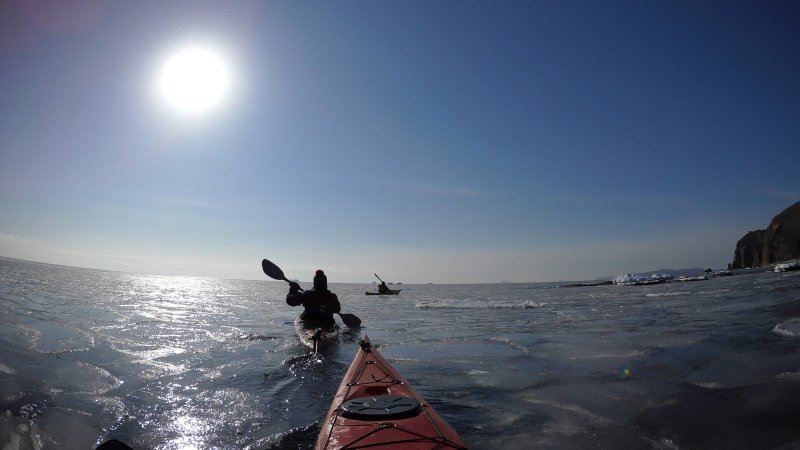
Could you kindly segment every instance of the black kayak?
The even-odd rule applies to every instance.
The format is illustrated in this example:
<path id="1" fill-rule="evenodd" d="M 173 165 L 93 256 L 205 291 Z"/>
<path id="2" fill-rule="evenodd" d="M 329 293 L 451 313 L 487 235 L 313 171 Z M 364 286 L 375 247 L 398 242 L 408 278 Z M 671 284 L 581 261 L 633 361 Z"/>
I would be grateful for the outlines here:
<path id="1" fill-rule="evenodd" d="M 401 289 L 396 289 L 398 290 L 390 290 L 389 292 L 385 293 L 374 292 L 368 291 L 365 292 L 365 295 L 397 295 L 400 293 Z"/>

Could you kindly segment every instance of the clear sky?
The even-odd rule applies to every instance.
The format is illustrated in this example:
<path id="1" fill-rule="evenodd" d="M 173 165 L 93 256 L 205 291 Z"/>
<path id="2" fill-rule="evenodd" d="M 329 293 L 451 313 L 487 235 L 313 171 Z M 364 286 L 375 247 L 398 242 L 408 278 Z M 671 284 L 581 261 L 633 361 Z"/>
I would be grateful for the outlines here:
<path id="1" fill-rule="evenodd" d="M 738 239 L 747 231 L 765 227 L 773 216 L 800 198 L 800 3 L 771 1 L 684 2 L 680 1 L 363 1 L 187 2 L 82 0 L 58 2 L 0 1 L 0 255 L 59 264 L 149 273 L 263 279 L 259 262 L 266 257 L 281 266 L 289 277 L 310 280 L 315 269 L 324 268 L 331 282 L 371 282 L 377 272 L 386 282 L 422 283 L 577 280 L 664 268 L 727 267 Z M 187 46 L 213 49 L 230 75 L 227 94 L 205 113 L 187 114 L 170 105 L 158 87 L 166 58 Z"/>

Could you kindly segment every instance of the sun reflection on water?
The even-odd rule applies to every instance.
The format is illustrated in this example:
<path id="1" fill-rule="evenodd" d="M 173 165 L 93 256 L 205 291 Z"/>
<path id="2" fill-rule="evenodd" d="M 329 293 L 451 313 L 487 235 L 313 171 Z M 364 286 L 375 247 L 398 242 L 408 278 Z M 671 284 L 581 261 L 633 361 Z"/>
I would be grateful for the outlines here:
<path id="1" fill-rule="evenodd" d="M 173 441 L 175 448 L 183 450 L 192 450 L 206 448 L 206 436 L 212 432 L 212 427 L 203 419 L 186 414 L 176 418 L 172 426 L 179 437 Z M 178 411 L 179 415 L 185 411 Z"/>
<path id="2" fill-rule="evenodd" d="M 157 448 L 172 449 L 203 449 L 212 447 L 227 414 L 212 415 L 211 411 L 219 411 L 221 406 L 211 393 L 202 389 L 202 384 L 220 376 L 220 370 L 207 363 L 209 353 L 226 344 L 237 334 L 235 326 L 230 324 L 237 319 L 231 310 L 230 287 L 219 280 L 191 277 L 146 275 L 129 274 L 130 288 L 125 291 L 123 305 L 127 312 L 126 316 L 109 329 L 115 349 L 133 356 L 136 362 L 143 365 L 139 379 L 149 383 L 145 388 L 149 393 L 145 408 L 152 404 L 160 404 L 161 408 L 149 412 L 149 423 L 163 431 L 159 433 L 170 437 Z M 229 301 L 219 301 L 222 295 Z"/>

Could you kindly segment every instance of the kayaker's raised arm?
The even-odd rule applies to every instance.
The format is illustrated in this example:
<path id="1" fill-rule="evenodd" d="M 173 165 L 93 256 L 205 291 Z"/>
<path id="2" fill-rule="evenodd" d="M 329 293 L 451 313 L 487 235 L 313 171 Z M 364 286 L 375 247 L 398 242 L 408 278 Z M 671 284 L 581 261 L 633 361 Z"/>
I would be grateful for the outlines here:
<path id="1" fill-rule="evenodd" d="M 290 289 L 288 295 L 287 293 L 286 302 L 287 304 L 294 307 L 302 305 L 302 295 L 300 291 L 300 287 L 298 283 L 294 282 L 290 282 Z"/>

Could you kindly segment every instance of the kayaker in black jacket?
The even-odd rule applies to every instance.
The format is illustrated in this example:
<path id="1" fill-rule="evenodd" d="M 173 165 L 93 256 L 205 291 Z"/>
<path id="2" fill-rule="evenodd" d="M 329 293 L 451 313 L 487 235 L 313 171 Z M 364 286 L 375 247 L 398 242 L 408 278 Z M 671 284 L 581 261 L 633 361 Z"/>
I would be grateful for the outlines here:
<path id="1" fill-rule="evenodd" d="M 331 327 L 335 325 L 333 314 L 340 312 L 341 306 L 336 295 L 327 289 L 327 278 L 325 274 L 322 270 L 317 270 L 313 281 L 314 285 L 312 289 L 301 292 L 299 284 L 295 282 L 290 282 L 290 289 L 285 302 L 292 307 L 303 305 L 305 310 L 300 316 L 303 321 L 308 323 L 312 323 L 316 326 Z"/>
<path id="2" fill-rule="evenodd" d="M 383 282 L 382 280 L 380 285 L 378 285 L 378 290 L 380 294 L 389 294 L 391 293 L 388 287 L 384 281 Z"/>

